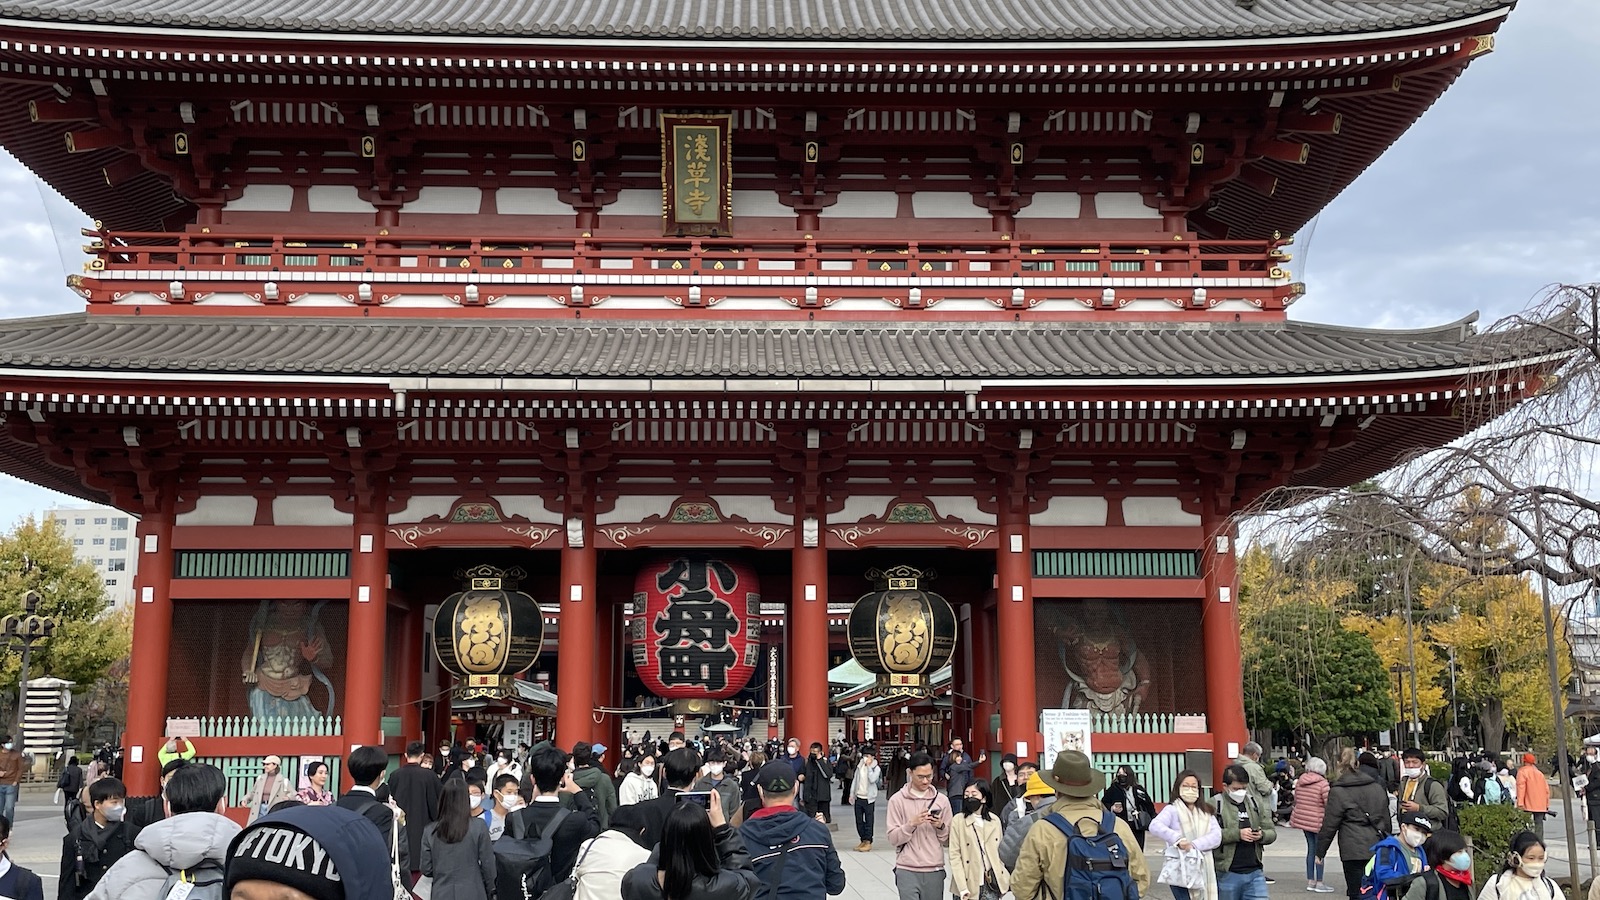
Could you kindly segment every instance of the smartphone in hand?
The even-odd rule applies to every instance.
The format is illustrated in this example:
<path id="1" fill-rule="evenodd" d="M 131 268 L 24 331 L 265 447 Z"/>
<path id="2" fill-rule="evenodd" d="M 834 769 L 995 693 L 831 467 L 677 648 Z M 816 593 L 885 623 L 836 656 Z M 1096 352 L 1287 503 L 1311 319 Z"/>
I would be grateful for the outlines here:
<path id="1" fill-rule="evenodd" d="M 676 796 L 678 802 L 691 803 L 698 805 L 704 809 L 710 810 L 712 792 L 703 792 L 689 791 L 687 792 L 679 792 Z"/>

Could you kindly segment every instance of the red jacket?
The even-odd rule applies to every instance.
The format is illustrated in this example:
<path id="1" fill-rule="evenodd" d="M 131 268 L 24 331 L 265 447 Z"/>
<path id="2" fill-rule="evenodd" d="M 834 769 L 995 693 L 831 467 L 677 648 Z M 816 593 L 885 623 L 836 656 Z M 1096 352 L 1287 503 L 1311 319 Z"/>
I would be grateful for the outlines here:
<path id="1" fill-rule="evenodd" d="M 1290 826 L 1304 831 L 1317 832 L 1321 829 L 1330 787 L 1328 781 L 1323 775 L 1309 771 L 1301 774 L 1295 784 L 1294 799 L 1289 822 Z"/>

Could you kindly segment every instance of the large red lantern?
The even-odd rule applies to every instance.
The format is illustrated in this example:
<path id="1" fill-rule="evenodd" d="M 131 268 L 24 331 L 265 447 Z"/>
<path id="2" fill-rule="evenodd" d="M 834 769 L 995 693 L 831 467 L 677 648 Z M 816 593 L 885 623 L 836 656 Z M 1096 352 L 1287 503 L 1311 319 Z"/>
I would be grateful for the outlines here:
<path id="1" fill-rule="evenodd" d="M 654 694 L 669 699 L 697 698 L 725 699 L 747 686 L 760 654 L 760 594 L 758 577 L 746 564 L 695 554 L 658 557 L 642 567 L 636 577 L 630 638 L 635 666 L 646 687 Z"/>

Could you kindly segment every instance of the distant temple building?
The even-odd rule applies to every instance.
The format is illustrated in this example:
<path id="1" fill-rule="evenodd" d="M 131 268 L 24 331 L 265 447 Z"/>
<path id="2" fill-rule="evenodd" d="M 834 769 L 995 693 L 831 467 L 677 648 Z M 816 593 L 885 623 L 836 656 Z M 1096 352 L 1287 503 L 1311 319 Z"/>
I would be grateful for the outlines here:
<path id="1" fill-rule="evenodd" d="M 156 749 L 170 729 L 199 734 L 201 753 L 238 775 L 265 750 L 302 761 L 475 725 L 473 706 L 551 714 L 556 740 L 617 739 L 622 708 L 647 691 L 695 714 L 825 741 L 831 711 L 854 736 L 891 744 L 963 736 L 979 747 L 1034 756 L 1064 740 L 1041 725 L 1041 709 L 1087 709 L 1097 764 L 1130 763 L 1155 785 L 1244 741 L 1233 516 L 1278 485 L 1345 486 L 1476 427 L 1488 413 L 1475 398 L 1528 391 L 1528 365 L 1475 337 L 1470 319 L 1421 332 L 1374 331 L 1291 322 L 1290 240 L 1492 45 L 1510 0 L 1252 0 L 838 4 L 814 0 L 718 4 L 266 0 L 250 8 L 197 0 L 16 0 L 0 22 L 0 144 L 94 218 L 79 314 L 0 322 L 0 469 L 137 516 L 139 556 L 127 749 L 132 792 L 153 792 Z M 890 672 L 852 669 L 845 623 L 872 570 L 949 601 L 951 636 L 918 597 L 883 600 Z M 542 608 L 543 636 L 488 621 L 520 592 Z M 518 640 L 544 650 L 525 679 L 503 680 Z M 457 590 L 459 600 L 439 645 L 426 629 L 435 607 Z M 442 673 L 434 645 L 458 651 L 459 679 Z"/>

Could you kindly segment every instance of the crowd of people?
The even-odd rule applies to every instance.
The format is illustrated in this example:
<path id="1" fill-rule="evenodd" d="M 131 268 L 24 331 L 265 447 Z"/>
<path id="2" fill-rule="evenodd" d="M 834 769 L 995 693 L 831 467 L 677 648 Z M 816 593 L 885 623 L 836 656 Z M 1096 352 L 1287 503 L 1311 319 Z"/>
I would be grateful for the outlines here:
<path id="1" fill-rule="evenodd" d="M 895 749 L 882 761 L 872 745 L 710 739 L 693 743 L 676 731 L 659 743 L 636 739 L 615 754 L 603 743 L 501 747 L 411 743 L 396 770 L 381 747 L 358 747 L 343 761 L 352 789 L 335 797 L 327 764 L 313 759 L 297 774 L 269 755 L 243 800 L 245 827 L 227 818 L 227 779 L 180 743 L 163 748 L 160 795 L 133 799 L 109 767 L 98 767 L 70 797 L 57 900 L 161 900 L 180 895 L 193 900 L 394 900 L 413 894 L 443 900 L 534 898 L 555 887 L 571 900 L 822 900 L 845 890 L 845 876 L 830 826 L 836 806 L 850 810 L 859 853 L 874 848 L 878 798 L 884 797 L 896 888 L 900 900 L 1037 900 L 1078 896 L 1072 879 L 1094 878 L 1093 897 L 1147 897 L 1155 881 L 1168 885 L 1175 900 L 1267 900 L 1264 850 L 1286 826 L 1306 837 L 1306 891 L 1332 894 L 1324 865 L 1335 845 L 1350 900 L 1472 900 L 1472 852 L 1457 830 L 1455 812 L 1462 803 L 1508 801 L 1534 815 L 1535 830 L 1515 837 L 1507 865 L 1480 893 L 1489 900 L 1526 898 L 1543 876 L 1542 820 L 1549 811 L 1549 782 L 1530 754 L 1514 774 L 1483 758 L 1457 760 L 1447 781 L 1433 778 L 1422 751 L 1341 754 L 1332 773 L 1321 758 L 1280 760 L 1268 775 L 1259 745 L 1248 742 L 1209 797 L 1201 773 L 1185 770 L 1158 801 L 1130 765 L 1106 776 L 1082 752 L 1062 751 L 1045 772 L 1033 760 L 1004 756 L 992 781 L 977 774 L 987 755 L 970 756 L 959 739 L 938 753 L 920 745 Z M 41 880 L 18 865 L 0 867 L 0 896 L 43 900 Z M 1577 764 L 1600 787 L 1600 754 L 1590 753 Z M 1162 842 L 1158 867 L 1145 860 L 1147 834 Z M 0 849 L 9 838 L 10 820 L 0 815 Z"/>

